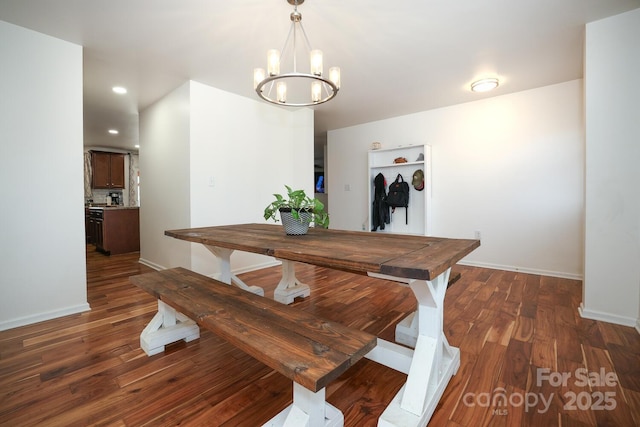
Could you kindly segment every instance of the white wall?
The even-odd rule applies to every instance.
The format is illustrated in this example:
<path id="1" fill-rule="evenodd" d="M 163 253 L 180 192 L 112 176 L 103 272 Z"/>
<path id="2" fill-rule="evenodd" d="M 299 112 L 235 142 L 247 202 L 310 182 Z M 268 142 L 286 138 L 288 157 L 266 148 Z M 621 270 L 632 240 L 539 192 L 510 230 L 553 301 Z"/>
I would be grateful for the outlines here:
<path id="1" fill-rule="evenodd" d="M 510 270 L 518 270 L 563 277 L 580 278 L 583 270 L 584 142 L 582 96 L 582 80 L 577 80 L 542 88 L 511 94 L 332 131 L 328 133 L 328 166 L 327 181 L 332 228 L 361 230 L 369 215 L 368 196 L 367 152 L 374 141 L 382 142 L 383 148 L 425 143 L 432 146 L 432 235 L 456 238 L 473 238 L 476 230 L 481 232 L 482 246 L 464 259 L 466 263 Z M 345 185 L 349 185 L 352 191 L 345 191 Z"/>
<path id="2" fill-rule="evenodd" d="M 0 225 L 0 330 L 87 310 L 85 252 L 83 182 L 82 67 L 82 47 L 0 21 L 0 138 L 0 179 L 3 183 Z"/>
<path id="3" fill-rule="evenodd" d="M 264 223 L 263 210 L 273 199 L 272 193 L 283 193 L 285 184 L 299 188 L 305 188 L 309 195 L 313 193 L 313 111 L 308 109 L 293 110 L 276 107 L 261 101 L 239 96 L 196 82 L 191 82 L 191 227 L 257 222 Z M 220 271 L 211 253 L 198 244 L 193 244 L 191 269 L 203 274 L 214 275 Z M 237 251 L 232 257 L 232 270 L 239 272 L 273 264 L 272 258 Z"/>
<path id="4" fill-rule="evenodd" d="M 141 146 L 140 150 L 141 196 L 141 232 L 141 257 L 148 263 L 158 268 L 181 265 L 203 274 L 214 275 L 219 271 L 214 256 L 199 244 L 190 244 L 163 236 L 164 230 L 170 229 L 252 222 L 264 222 L 262 215 L 264 208 L 272 199 L 272 194 L 285 192 L 285 183 L 313 193 L 313 111 L 309 109 L 293 111 L 229 93 L 203 84 L 191 81 L 141 114 Z M 239 252 L 232 256 L 232 269 L 237 273 L 273 263 L 271 258 Z M 158 146 L 161 140 L 169 140 L 180 153 L 166 153 L 168 147 Z M 169 212 L 161 208 L 167 194 L 176 197 Z M 169 186 L 158 175 L 182 176 Z M 168 111 L 166 115 L 160 116 L 160 109 Z"/>
<path id="5" fill-rule="evenodd" d="M 640 89 L 637 84 L 640 73 L 640 8 L 633 11 L 588 24 L 586 34 L 585 86 L 586 102 L 586 230 L 585 273 L 582 316 L 632 326 L 640 323 L 640 206 Z"/>
<path id="6" fill-rule="evenodd" d="M 140 141 L 139 156 L 140 178 L 140 224 L 141 262 L 156 268 L 166 268 L 189 265 L 190 249 L 187 243 L 164 236 L 164 231 L 170 229 L 185 228 L 190 225 L 190 87 L 188 81 L 140 113 Z"/>

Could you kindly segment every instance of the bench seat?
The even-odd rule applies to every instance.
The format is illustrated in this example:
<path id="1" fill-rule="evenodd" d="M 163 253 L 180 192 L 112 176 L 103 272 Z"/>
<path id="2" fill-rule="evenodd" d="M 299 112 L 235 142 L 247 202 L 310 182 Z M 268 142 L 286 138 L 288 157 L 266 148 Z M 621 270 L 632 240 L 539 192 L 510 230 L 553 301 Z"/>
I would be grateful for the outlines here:
<path id="1" fill-rule="evenodd" d="M 256 359 L 314 393 L 323 391 L 322 397 L 324 401 L 324 388 L 374 348 L 378 339 L 371 334 L 320 318 L 314 315 L 243 290 L 179 267 L 130 277 L 131 282 L 157 298 L 160 304 L 164 303 L 198 324 L 218 335 Z"/>

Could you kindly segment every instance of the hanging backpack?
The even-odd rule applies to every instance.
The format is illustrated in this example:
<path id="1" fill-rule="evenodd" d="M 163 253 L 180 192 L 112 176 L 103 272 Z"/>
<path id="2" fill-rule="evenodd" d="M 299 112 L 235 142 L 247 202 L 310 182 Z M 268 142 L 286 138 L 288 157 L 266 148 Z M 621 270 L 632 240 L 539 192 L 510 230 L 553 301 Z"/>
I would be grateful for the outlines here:
<path id="1" fill-rule="evenodd" d="M 392 213 L 395 212 L 395 207 L 401 207 L 405 208 L 406 223 L 408 224 L 408 209 L 407 209 L 409 201 L 409 184 L 405 182 L 401 174 L 398 174 L 395 181 L 389 185 L 388 195 L 386 201 L 387 205 L 392 208 Z"/>

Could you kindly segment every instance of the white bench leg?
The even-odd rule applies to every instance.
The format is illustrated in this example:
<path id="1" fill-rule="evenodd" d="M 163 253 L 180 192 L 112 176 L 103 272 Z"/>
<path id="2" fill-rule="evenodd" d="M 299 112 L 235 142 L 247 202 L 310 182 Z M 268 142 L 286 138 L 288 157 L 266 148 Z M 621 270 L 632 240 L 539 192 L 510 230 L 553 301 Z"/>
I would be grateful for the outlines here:
<path id="1" fill-rule="evenodd" d="M 158 301 L 158 312 L 147 326 L 143 330 L 140 336 L 140 343 L 141 347 L 146 354 L 150 356 L 163 352 L 166 345 L 181 340 L 188 342 L 199 338 L 199 327 L 195 322 L 185 316 L 181 313 L 177 312 L 171 307 L 159 300 Z"/>
<path id="2" fill-rule="evenodd" d="M 262 426 L 265 427 L 342 427 L 344 424 L 344 418 L 342 412 L 325 401 L 325 390 L 324 388 L 315 393 L 294 382 L 293 385 L 293 403 L 283 411 Z"/>
<path id="3" fill-rule="evenodd" d="M 310 295 L 310 290 L 309 286 L 300 282 L 295 275 L 295 261 L 282 260 L 282 278 L 274 292 L 274 300 L 284 304 L 289 304 L 293 303 L 296 297 L 306 297 Z"/>
<path id="4" fill-rule="evenodd" d="M 203 246 L 216 256 L 219 261 L 220 275 L 216 279 L 225 283 L 234 285 L 242 289 L 260 296 L 264 296 L 264 292 L 263 288 L 256 286 L 250 286 L 248 285 L 235 275 L 231 273 L 230 262 L 230 257 L 234 250 L 230 249 L 206 245 Z"/>

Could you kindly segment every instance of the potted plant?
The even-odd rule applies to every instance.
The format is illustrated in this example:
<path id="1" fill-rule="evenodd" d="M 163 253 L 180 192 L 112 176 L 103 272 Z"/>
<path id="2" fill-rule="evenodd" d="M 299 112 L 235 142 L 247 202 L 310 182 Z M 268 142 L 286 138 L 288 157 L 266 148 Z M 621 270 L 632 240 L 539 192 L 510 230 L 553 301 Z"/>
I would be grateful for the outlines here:
<path id="1" fill-rule="evenodd" d="M 327 228 L 329 224 L 329 217 L 322 202 L 318 199 L 307 196 L 304 190 L 292 190 L 289 186 L 285 185 L 287 192 L 286 198 L 280 194 L 274 194 L 276 199 L 265 208 L 264 213 L 265 220 L 273 219 L 277 223 L 276 212 L 279 212 L 286 233 L 292 235 L 299 235 L 307 233 L 310 222 L 312 222 L 317 226 Z"/>

